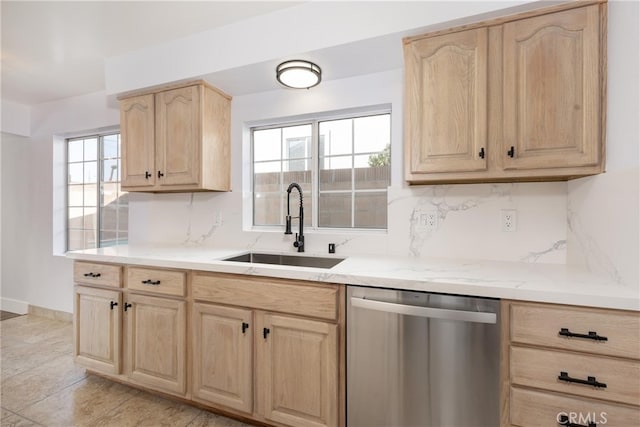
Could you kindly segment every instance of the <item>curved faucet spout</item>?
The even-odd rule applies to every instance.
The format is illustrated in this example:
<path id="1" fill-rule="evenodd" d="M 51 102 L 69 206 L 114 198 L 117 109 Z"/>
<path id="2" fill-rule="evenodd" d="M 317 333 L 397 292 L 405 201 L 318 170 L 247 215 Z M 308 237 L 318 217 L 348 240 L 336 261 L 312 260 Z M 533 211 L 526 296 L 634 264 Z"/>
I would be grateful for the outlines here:
<path id="1" fill-rule="evenodd" d="M 291 222 L 292 218 L 290 214 L 290 194 L 293 188 L 298 189 L 299 195 L 299 215 L 297 218 L 299 222 L 299 232 L 296 236 L 296 240 L 292 245 L 297 248 L 299 252 L 304 252 L 304 242 L 303 225 L 304 221 L 303 198 L 302 190 L 299 184 L 294 182 L 289 185 L 287 189 L 287 215 L 285 219 L 285 234 L 292 234 L 291 229 Z"/>

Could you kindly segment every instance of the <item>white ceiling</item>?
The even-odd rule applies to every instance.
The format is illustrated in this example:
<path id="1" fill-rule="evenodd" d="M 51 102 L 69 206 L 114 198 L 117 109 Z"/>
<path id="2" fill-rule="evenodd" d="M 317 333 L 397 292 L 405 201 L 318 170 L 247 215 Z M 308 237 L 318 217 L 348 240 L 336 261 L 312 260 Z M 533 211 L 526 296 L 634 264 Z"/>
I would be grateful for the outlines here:
<path id="1" fill-rule="evenodd" d="M 1 22 L 1 70 L 2 76 L 1 99 L 21 104 L 30 105 L 103 90 L 105 86 L 104 69 L 104 59 L 110 57 L 166 42 L 170 40 L 230 24 L 259 15 L 300 4 L 302 2 L 264 1 L 142 1 L 135 2 L 105 1 L 101 2 L 17 1 L 2 0 L 0 4 Z"/>

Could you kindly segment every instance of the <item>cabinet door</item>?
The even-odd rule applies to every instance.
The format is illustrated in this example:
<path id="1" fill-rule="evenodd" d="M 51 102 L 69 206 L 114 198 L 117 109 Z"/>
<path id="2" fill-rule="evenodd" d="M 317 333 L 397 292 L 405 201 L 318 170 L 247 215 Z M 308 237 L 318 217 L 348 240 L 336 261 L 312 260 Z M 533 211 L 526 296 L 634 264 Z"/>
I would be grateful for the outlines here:
<path id="1" fill-rule="evenodd" d="M 586 7 L 515 21 L 504 25 L 503 54 L 504 75 L 503 104 L 504 123 L 502 160 L 504 169 L 562 168 L 595 165 L 601 160 L 600 62 L 600 17 L 598 5 Z M 508 153 L 513 145 L 512 156 Z"/>
<path id="2" fill-rule="evenodd" d="M 131 294 L 125 298 L 125 304 L 132 304 L 127 309 L 125 316 L 127 329 L 127 373 L 132 380 L 148 387 L 162 391 L 182 395 L 186 394 L 186 303 L 182 301 Z"/>
<path id="3" fill-rule="evenodd" d="M 487 28 L 470 30 L 417 40 L 406 44 L 404 49 L 406 70 L 405 117 L 406 174 L 408 181 L 421 178 L 417 174 L 447 172 L 481 171 L 486 169 L 487 143 Z"/>
<path id="4" fill-rule="evenodd" d="M 198 184 L 200 180 L 200 167 L 202 130 L 201 123 L 202 105 L 201 107 L 202 91 L 202 86 L 191 86 L 182 88 L 156 93 L 156 108 L 157 118 L 156 125 L 157 173 L 159 185 L 175 185 Z"/>
<path id="5" fill-rule="evenodd" d="M 155 117 L 154 94 L 150 94 L 124 99 L 120 103 L 121 143 L 122 187 L 151 187 L 155 185 Z"/>
<path id="6" fill-rule="evenodd" d="M 257 412 L 269 420 L 298 427 L 338 426 L 338 418 L 338 337 L 337 325 L 328 323 L 258 312 L 256 316 L 257 331 L 257 345 L 258 407 Z"/>
<path id="7" fill-rule="evenodd" d="M 75 291 L 74 312 L 74 355 L 77 363 L 87 368 L 107 374 L 120 374 L 121 349 L 122 296 L 121 292 L 117 291 L 78 286 Z"/>
<path id="8" fill-rule="evenodd" d="M 224 307 L 211 304 L 193 303 L 193 396 L 206 402 L 223 405 L 250 414 L 253 409 L 252 382 L 253 360 L 252 353 L 253 331 L 252 310 Z"/>

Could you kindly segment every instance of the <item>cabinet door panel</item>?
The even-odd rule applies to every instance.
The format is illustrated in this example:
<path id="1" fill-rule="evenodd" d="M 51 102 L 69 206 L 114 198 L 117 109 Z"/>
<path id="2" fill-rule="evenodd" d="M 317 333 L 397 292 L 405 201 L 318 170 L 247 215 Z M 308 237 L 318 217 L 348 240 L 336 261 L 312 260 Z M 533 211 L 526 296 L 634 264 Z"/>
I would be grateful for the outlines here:
<path id="1" fill-rule="evenodd" d="M 415 174 L 436 172 L 479 171 L 486 169 L 487 131 L 487 28 L 471 30 L 423 39 L 405 45 L 406 83 L 406 125 L 408 174 Z"/>
<path id="2" fill-rule="evenodd" d="M 158 185 L 175 185 L 198 184 L 200 180 L 201 141 L 202 137 L 201 119 L 202 109 L 201 102 L 202 86 L 191 86 L 157 93 L 156 100 L 157 120 L 156 124 L 157 152 L 157 171 L 164 176 L 158 178 Z"/>
<path id="3" fill-rule="evenodd" d="M 186 302 L 167 299 L 129 294 L 125 300 L 131 305 L 126 313 L 127 332 L 128 372 L 130 378 L 138 383 L 163 391 L 184 395 L 186 391 L 186 306 Z"/>
<path id="4" fill-rule="evenodd" d="M 209 304 L 194 303 L 193 308 L 193 394 L 195 398 L 211 403 L 223 405 L 248 413 L 253 411 L 252 386 L 253 357 L 252 359 L 253 323 L 251 310 L 226 307 Z"/>
<path id="5" fill-rule="evenodd" d="M 596 165 L 600 158 L 600 74 L 599 5 L 586 7 L 515 21 L 504 25 L 504 146 L 502 155 L 505 169 L 525 169 L 571 167 Z M 512 158 L 506 154 L 512 145 L 515 151 Z"/>
<path id="6" fill-rule="evenodd" d="M 120 108 L 122 171 L 122 187 L 151 187 L 155 185 L 155 115 L 154 94 L 148 94 L 125 99 L 121 101 Z"/>
<path id="7" fill-rule="evenodd" d="M 334 426 L 338 425 L 338 378 L 337 325 L 265 313 L 257 313 L 258 332 L 263 334 L 268 329 L 267 337 L 259 337 L 257 347 L 259 384 L 258 389 L 260 406 L 259 410 L 266 419 L 285 424 L 303 427 Z"/>
<path id="8" fill-rule="evenodd" d="M 120 292 L 79 286 L 76 288 L 74 313 L 74 353 L 77 363 L 83 366 L 107 374 L 120 374 L 121 325 L 122 318 L 121 306 L 122 297 Z"/>

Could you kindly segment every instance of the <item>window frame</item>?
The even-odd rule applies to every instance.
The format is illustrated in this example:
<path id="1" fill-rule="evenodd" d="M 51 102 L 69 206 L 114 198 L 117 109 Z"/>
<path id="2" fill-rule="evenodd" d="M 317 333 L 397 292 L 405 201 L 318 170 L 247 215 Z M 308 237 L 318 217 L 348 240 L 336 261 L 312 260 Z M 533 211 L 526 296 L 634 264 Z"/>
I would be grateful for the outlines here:
<path id="1" fill-rule="evenodd" d="M 284 215 L 281 215 L 283 223 L 279 225 L 255 225 L 255 188 L 254 131 L 274 129 L 305 125 L 311 125 L 311 204 L 314 210 L 311 216 L 311 226 L 305 226 L 305 231 L 309 230 L 315 233 L 358 233 L 387 234 L 389 227 L 389 222 L 387 216 L 387 226 L 383 228 L 372 228 L 354 227 L 355 216 L 351 215 L 351 227 L 322 227 L 318 226 L 319 218 L 319 202 L 320 190 L 319 175 L 320 169 L 319 138 L 319 131 L 320 123 L 337 120 L 354 119 L 389 114 L 389 133 L 390 143 L 392 147 L 393 129 L 393 118 L 391 106 L 376 107 L 378 108 L 353 109 L 345 112 L 323 113 L 310 115 L 303 119 L 293 120 L 284 119 L 280 121 L 275 121 L 249 126 L 250 158 L 251 222 L 251 229 L 258 231 L 280 231 L 284 226 Z M 349 191 L 352 196 L 351 204 L 353 213 L 356 193 L 375 192 L 381 192 L 381 189 L 354 190 L 352 178 L 352 187 Z M 388 192 L 391 185 L 391 163 L 390 166 L 389 184 L 385 190 L 388 199 Z M 354 153 L 352 145 L 351 158 L 362 153 Z M 332 190 L 325 190 L 324 193 L 332 193 Z M 279 159 L 282 163 L 282 152 Z M 351 144 L 355 143 L 352 136 Z M 283 188 L 285 183 L 280 183 Z M 286 192 L 286 187 L 281 190 Z M 351 168 L 354 168 L 353 162 Z"/>
<path id="2" fill-rule="evenodd" d="M 115 183 L 119 185 L 119 194 L 128 192 L 122 190 L 122 175 L 116 182 L 103 180 L 104 166 L 104 161 L 116 159 L 120 165 L 119 175 L 121 170 L 122 148 L 122 134 L 119 128 L 111 128 L 98 131 L 89 132 L 72 136 L 67 136 L 64 140 L 65 145 L 64 150 L 65 159 L 64 164 L 65 172 L 64 183 L 65 187 L 64 198 L 65 213 L 64 217 L 65 243 L 65 252 L 79 250 L 96 249 L 111 246 L 102 244 L 102 209 L 106 206 L 102 206 L 103 186 L 106 183 Z M 83 159 L 80 161 L 70 162 L 69 157 L 69 143 L 73 141 L 92 139 L 95 138 L 97 142 L 96 147 L 96 198 L 95 202 L 96 214 L 95 225 L 96 243 L 95 248 L 70 249 L 70 230 L 72 230 L 69 226 L 69 209 L 73 207 L 81 207 L 79 206 L 71 206 L 69 198 L 69 189 L 70 185 L 69 178 L 69 164 L 83 164 L 88 162 L 84 157 L 84 146 L 83 149 Z M 119 140 L 118 157 L 103 158 L 103 150 L 104 137 L 118 135 Z M 115 244 L 128 244 L 128 224 L 127 226 L 127 239 L 121 241 L 116 238 Z M 87 206 L 83 198 L 82 209 Z M 84 168 L 83 171 L 83 185 L 85 185 L 84 178 Z M 88 229 L 82 228 L 83 231 Z M 79 230 L 75 228 L 73 230 Z"/>

